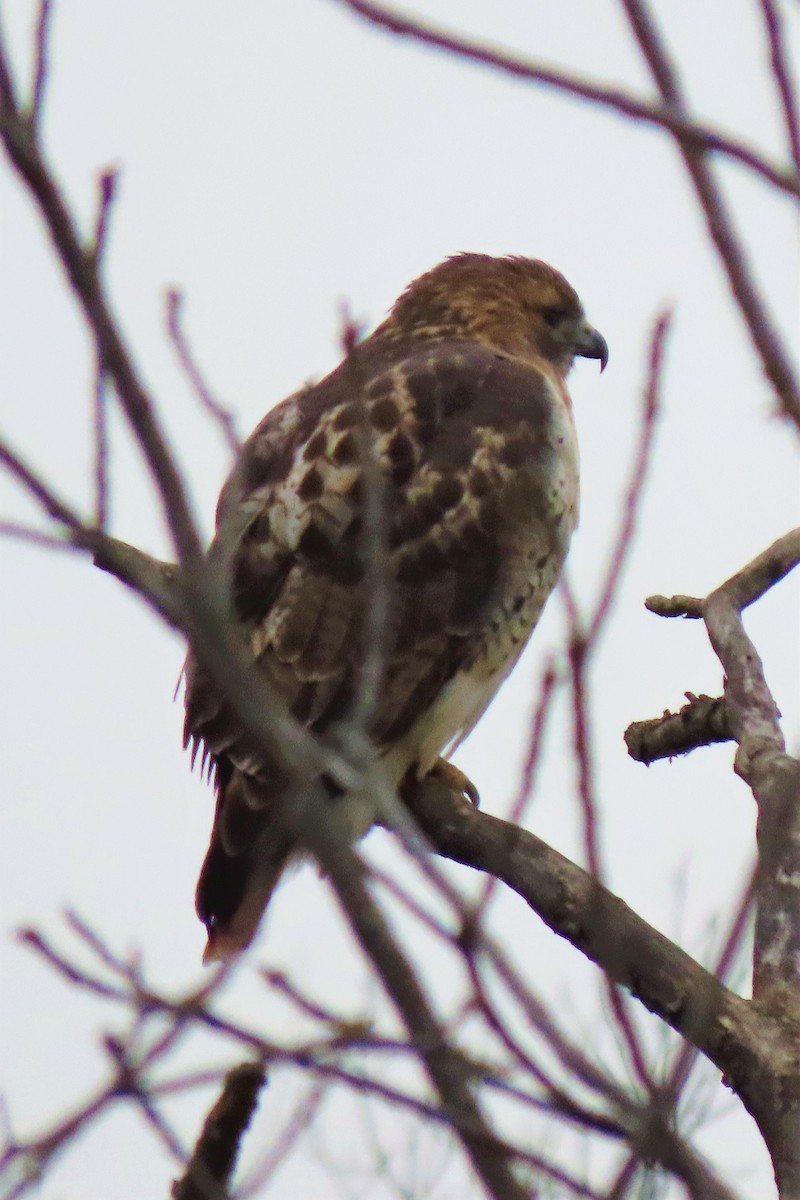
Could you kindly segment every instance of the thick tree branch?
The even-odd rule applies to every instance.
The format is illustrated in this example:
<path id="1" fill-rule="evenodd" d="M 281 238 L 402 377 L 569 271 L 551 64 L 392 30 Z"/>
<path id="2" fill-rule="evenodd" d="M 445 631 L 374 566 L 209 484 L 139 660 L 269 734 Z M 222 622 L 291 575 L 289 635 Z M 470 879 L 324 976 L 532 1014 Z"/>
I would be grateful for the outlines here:
<path id="1" fill-rule="evenodd" d="M 231 1070 L 226 1077 L 221 1095 L 209 1113 L 184 1174 L 172 1189 L 172 1200 L 228 1200 L 230 1182 L 235 1166 L 241 1139 L 251 1120 L 256 1106 L 258 1095 L 265 1081 L 265 1070 L 260 1064 L 244 1063 Z"/>
<path id="2" fill-rule="evenodd" d="M 781 1197 L 800 1196 L 800 762 L 786 753 L 777 707 L 769 689 L 759 654 L 744 628 L 742 611 L 800 563 L 800 528 L 777 541 L 703 600 L 685 596 L 650 598 L 647 606 L 661 615 L 703 617 L 709 638 L 725 673 L 724 701 L 711 702 L 711 710 L 721 704 L 725 727 L 738 746 L 734 769 L 751 787 L 758 805 L 758 859 L 753 974 L 754 1003 L 783 1027 L 784 1059 L 768 1064 L 753 1076 L 750 1105 L 772 1155 Z M 665 737 L 670 717 L 657 732 L 646 730 L 645 743 Z M 626 735 L 630 747 L 642 731 L 631 726 Z"/>
<path id="3" fill-rule="evenodd" d="M 760 734 L 783 748 L 782 736 L 777 726 L 775 705 L 766 688 L 760 661 L 741 624 L 741 612 L 761 597 L 800 563 L 800 531 L 799 527 L 781 537 L 723 584 L 718 590 L 706 599 L 680 594 L 669 597 L 654 595 L 647 598 L 644 605 L 654 614 L 669 618 L 682 617 L 708 620 L 710 611 L 712 624 L 722 622 L 721 638 L 727 631 L 727 640 L 734 639 L 728 650 L 731 661 L 748 665 L 747 678 L 738 690 L 739 708 L 731 707 L 730 680 L 724 697 L 714 698 L 686 693 L 690 702 L 677 713 L 665 712 L 662 717 L 632 723 L 624 734 L 630 757 L 645 763 L 686 753 L 702 745 L 729 740 L 741 741 L 742 704 L 749 715 L 751 737 L 758 733 L 752 726 L 756 717 L 755 700 L 762 720 Z"/>
<path id="4" fill-rule="evenodd" d="M 527 831 L 475 809 L 430 777 L 407 800 L 430 844 L 443 856 L 497 876 L 527 901 L 546 923 L 604 969 L 611 979 L 627 989 L 715 1063 L 749 1108 L 754 1084 L 766 1071 L 794 1069 L 794 1049 L 784 1044 L 780 1022 L 762 1017 L 671 941 L 659 933 L 587 873 Z"/>
<path id="5" fill-rule="evenodd" d="M 686 754 L 699 747 L 733 739 L 724 698 L 687 694 L 689 702 L 677 712 L 666 712 L 659 718 L 632 722 L 625 731 L 624 738 L 630 757 L 647 765 L 664 758 L 671 758 Z"/>

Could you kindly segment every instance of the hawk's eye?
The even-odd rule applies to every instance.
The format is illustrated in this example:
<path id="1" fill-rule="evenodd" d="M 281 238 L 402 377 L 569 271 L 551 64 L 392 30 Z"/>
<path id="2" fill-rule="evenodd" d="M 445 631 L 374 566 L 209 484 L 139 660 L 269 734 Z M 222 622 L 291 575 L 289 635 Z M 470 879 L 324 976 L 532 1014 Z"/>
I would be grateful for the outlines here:
<path id="1" fill-rule="evenodd" d="M 542 310 L 542 317 L 545 323 L 549 328 L 553 328 L 559 324 L 568 315 L 563 308 L 555 306 L 547 307 Z"/>

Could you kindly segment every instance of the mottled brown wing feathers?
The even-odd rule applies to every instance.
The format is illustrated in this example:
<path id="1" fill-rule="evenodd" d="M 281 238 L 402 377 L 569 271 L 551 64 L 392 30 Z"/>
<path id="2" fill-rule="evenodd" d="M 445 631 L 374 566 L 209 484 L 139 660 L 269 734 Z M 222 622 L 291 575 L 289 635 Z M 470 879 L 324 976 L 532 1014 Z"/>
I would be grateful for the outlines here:
<path id="1" fill-rule="evenodd" d="M 384 678 L 371 732 L 378 747 L 395 744 L 434 703 L 447 681 L 480 650 L 481 638 L 502 587 L 506 546 L 516 524 L 546 502 L 532 491 L 532 465 L 551 450 L 540 436 L 553 400 L 548 382 L 536 368 L 467 342 L 454 341 L 396 355 L 394 364 L 378 369 L 369 346 L 322 383 L 289 399 L 267 416 L 250 439 L 220 501 L 218 533 L 210 556 L 230 578 L 236 611 L 255 658 L 278 695 L 302 722 L 321 732 L 344 716 L 358 688 L 366 605 L 361 512 L 364 488 L 360 430 L 366 430 L 384 481 L 391 605 L 384 649 Z M 191 660 L 187 672 L 186 739 L 202 741 L 217 763 L 220 793 L 219 832 L 209 853 L 197 902 L 206 921 L 238 887 L 217 888 L 225 854 L 247 852 L 269 822 L 268 808 L 282 782 L 249 745 Z M 354 378 L 361 382 L 363 402 L 351 394 Z M 277 855 L 289 852 L 278 838 Z"/>

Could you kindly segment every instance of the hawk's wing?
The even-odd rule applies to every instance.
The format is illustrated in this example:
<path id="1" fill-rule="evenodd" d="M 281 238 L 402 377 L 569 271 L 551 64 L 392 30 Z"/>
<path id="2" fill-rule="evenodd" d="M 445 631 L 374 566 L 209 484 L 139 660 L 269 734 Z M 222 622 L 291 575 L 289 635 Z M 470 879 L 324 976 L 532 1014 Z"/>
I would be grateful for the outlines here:
<path id="1" fill-rule="evenodd" d="M 410 767 L 425 742 L 426 722 L 450 681 L 475 669 L 498 676 L 482 707 L 525 641 L 560 568 L 574 522 L 577 499 L 576 461 L 569 405 L 546 371 L 470 343 L 454 341 L 430 345 L 377 372 L 357 355 L 321 383 L 297 394 L 270 412 L 251 437 L 221 497 L 216 538 L 210 553 L 230 581 L 236 612 L 260 668 L 297 720 L 320 734 L 347 717 L 360 687 L 367 594 L 363 518 L 365 488 L 364 435 L 383 482 L 383 516 L 390 600 L 383 645 L 383 678 L 369 733 L 378 749 Z M 189 660 L 185 738 L 202 744 L 217 768 L 218 808 L 215 836 L 198 893 L 201 914 L 207 921 L 215 917 L 214 877 L 243 868 L 255 845 L 269 839 L 270 809 L 289 782 L 253 748 L 193 660 Z M 465 724 L 456 704 L 453 716 L 441 715 L 426 755 L 435 757 Z M 289 848 L 279 844 L 281 866 Z"/>

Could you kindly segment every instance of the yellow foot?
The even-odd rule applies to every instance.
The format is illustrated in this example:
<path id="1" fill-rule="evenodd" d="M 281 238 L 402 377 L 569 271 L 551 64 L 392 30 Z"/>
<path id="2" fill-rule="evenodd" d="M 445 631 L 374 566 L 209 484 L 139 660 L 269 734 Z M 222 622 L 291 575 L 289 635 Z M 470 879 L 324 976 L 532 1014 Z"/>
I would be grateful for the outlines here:
<path id="1" fill-rule="evenodd" d="M 466 774 L 453 764 L 440 757 L 430 770 L 429 775 L 435 776 L 451 790 L 466 796 L 475 807 L 479 807 L 480 798 L 478 790 Z"/>

